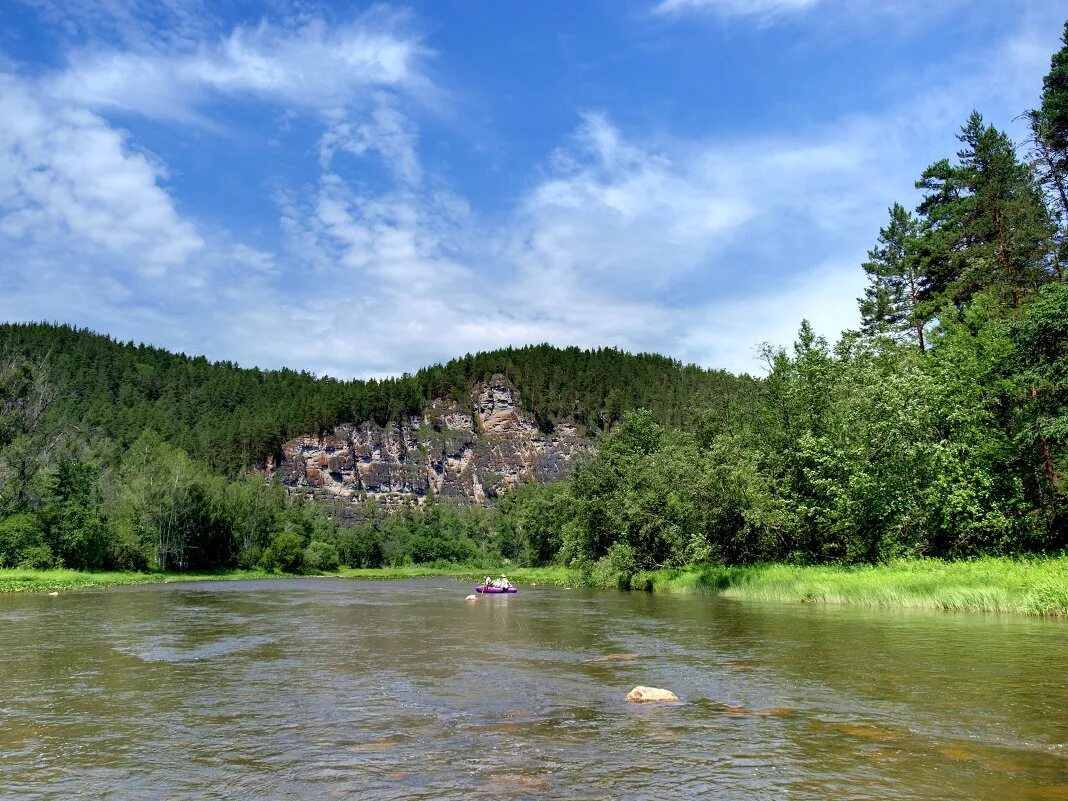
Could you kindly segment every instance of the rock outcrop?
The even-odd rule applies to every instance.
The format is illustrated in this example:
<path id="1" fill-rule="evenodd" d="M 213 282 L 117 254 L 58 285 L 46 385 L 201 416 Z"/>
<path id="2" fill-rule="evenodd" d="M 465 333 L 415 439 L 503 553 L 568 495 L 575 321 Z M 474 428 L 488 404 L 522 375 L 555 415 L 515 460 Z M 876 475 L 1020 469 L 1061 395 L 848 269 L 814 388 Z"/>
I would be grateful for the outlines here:
<path id="1" fill-rule="evenodd" d="M 451 400 L 434 400 L 421 413 L 384 427 L 368 422 L 358 425 L 340 425 L 327 435 L 298 437 L 286 443 L 275 462 L 266 466 L 269 476 L 277 473 L 282 483 L 296 490 L 303 490 L 323 499 L 344 499 L 355 505 L 374 498 L 386 509 L 407 501 L 420 503 L 431 493 L 443 501 L 466 505 L 486 503 L 501 493 L 530 481 L 546 482 L 563 478 L 573 470 L 576 460 L 593 449 L 589 440 L 581 436 L 572 420 L 556 421 L 550 433 L 543 432 L 520 407 L 517 389 L 502 375 L 474 388 L 469 407 Z"/>

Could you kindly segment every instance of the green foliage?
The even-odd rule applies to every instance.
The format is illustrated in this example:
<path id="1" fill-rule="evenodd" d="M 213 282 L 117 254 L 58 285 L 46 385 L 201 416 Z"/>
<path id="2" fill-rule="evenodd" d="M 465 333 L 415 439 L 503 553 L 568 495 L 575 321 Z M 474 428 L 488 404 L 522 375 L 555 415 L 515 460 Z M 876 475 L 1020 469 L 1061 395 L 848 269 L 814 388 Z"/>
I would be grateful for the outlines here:
<path id="1" fill-rule="evenodd" d="M 44 490 L 41 511 L 52 545 L 62 564 L 81 570 L 99 570 L 108 564 L 108 538 L 102 515 L 99 480 L 101 471 L 95 464 L 64 458 L 57 465 L 46 472 L 43 478 Z"/>
<path id="2" fill-rule="evenodd" d="M 869 278 L 869 284 L 860 303 L 863 330 L 868 336 L 885 333 L 896 337 L 914 339 L 922 351 L 924 345 L 923 320 L 919 307 L 920 284 L 919 225 L 915 217 L 899 204 L 895 204 L 890 210 L 890 224 L 879 232 L 878 245 L 868 252 L 869 260 L 862 265 Z"/>
<path id="3" fill-rule="evenodd" d="M 1025 115 L 1030 123 L 1032 134 L 1032 155 L 1037 177 L 1047 196 L 1049 205 L 1057 222 L 1055 264 L 1058 276 L 1062 276 L 1068 261 L 1068 21 L 1062 39 L 1064 46 L 1052 56 L 1049 74 L 1045 76 L 1040 108 L 1030 111 Z"/>
<path id="4" fill-rule="evenodd" d="M 337 547 L 332 543 L 313 539 L 303 552 L 303 565 L 310 572 L 323 572 L 336 570 L 340 563 L 340 555 Z"/>
<path id="5" fill-rule="evenodd" d="M 987 557 L 966 562 L 922 559 L 898 560 L 878 565 L 844 566 L 799 566 L 779 564 L 761 564 L 749 566 L 695 566 L 685 570 L 673 569 L 637 575 L 631 581 L 632 588 L 665 592 L 696 593 L 762 601 L 848 604 L 862 606 L 1068 616 L 1068 557 L 1017 559 Z"/>
<path id="6" fill-rule="evenodd" d="M 468 404 L 473 386 L 501 372 L 514 381 L 527 408 L 547 430 L 559 418 L 575 418 L 595 432 L 610 427 L 627 409 L 648 408 L 661 423 L 677 425 L 685 421 L 696 400 L 751 385 L 752 379 L 682 364 L 655 354 L 628 354 L 616 349 L 587 350 L 539 345 L 469 355 L 392 380 L 344 381 L 288 370 L 266 371 L 177 354 L 149 346 L 118 342 L 85 330 L 47 324 L 0 324 L 0 353 L 16 357 L 17 369 L 0 370 L 0 396 L 22 399 L 21 405 L 0 415 L 0 437 L 17 435 L 43 403 L 55 420 L 126 449 L 147 429 L 214 472 L 232 476 L 275 455 L 283 443 L 297 434 L 329 430 L 338 424 L 372 420 L 382 425 L 420 411 L 430 399 L 449 396 Z M 46 368 L 53 392 L 43 399 L 34 389 Z"/>
<path id="7" fill-rule="evenodd" d="M 293 531 L 284 531 L 274 535 L 260 560 L 260 566 L 268 571 L 279 570 L 289 573 L 298 573 L 304 568 L 305 541 Z"/>
<path id="8" fill-rule="evenodd" d="M 43 540 L 43 533 L 40 521 L 35 514 L 21 513 L 0 519 L 0 567 L 23 566 L 25 562 L 30 567 L 48 567 L 51 562 L 51 554 Z M 43 560 L 46 564 L 37 564 Z"/>
<path id="9" fill-rule="evenodd" d="M 1063 156 L 1068 154 L 1068 23 L 1066 21 L 1062 38 L 1063 47 L 1052 56 L 1050 70 L 1043 82 L 1041 113 L 1043 120 L 1047 126 L 1046 134 L 1051 148 Z"/>
<path id="10" fill-rule="evenodd" d="M 995 295 L 1015 309 L 1023 296 L 1035 290 L 1050 275 L 1053 249 L 1054 226 L 1032 167 L 1018 158 L 1013 142 L 1005 133 L 985 124 L 980 114 L 974 111 L 958 137 L 963 145 L 956 164 L 944 159 L 927 168 L 916 185 L 925 192 L 918 210 L 921 216 L 921 295 L 931 316 L 948 301 L 960 305 L 982 290 Z"/>
<path id="11" fill-rule="evenodd" d="M 562 546 L 562 533 L 574 516 L 575 505 L 568 483 L 557 483 L 545 486 L 529 484 L 503 496 L 497 506 L 495 520 L 497 547 L 503 556 L 519 564 L 546 565 L 554 561 Z"/>

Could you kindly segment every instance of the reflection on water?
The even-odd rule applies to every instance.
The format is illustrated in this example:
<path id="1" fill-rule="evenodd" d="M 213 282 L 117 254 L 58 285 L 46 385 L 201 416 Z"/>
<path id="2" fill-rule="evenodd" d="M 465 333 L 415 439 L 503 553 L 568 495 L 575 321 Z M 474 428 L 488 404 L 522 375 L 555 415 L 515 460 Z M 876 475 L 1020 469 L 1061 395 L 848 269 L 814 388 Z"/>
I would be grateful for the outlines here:
<path id="1" fill-rule="evenodd" d="M 65 595 L 0 596 L 0 796 L 27 798 L 464 798 L 480 793 L 513 798 L 1068 799 L 1068 625 L 1058 621 L 769 605 L 631 593 L 525 588 L 516 596 L 464 601 L 468 586 L 444 581 L 372 582 L 306 579 L 152 586 Z M 636 683 L 668 687 L 687 702 L 668 706 L 626 704 L 623 697 Z"/>

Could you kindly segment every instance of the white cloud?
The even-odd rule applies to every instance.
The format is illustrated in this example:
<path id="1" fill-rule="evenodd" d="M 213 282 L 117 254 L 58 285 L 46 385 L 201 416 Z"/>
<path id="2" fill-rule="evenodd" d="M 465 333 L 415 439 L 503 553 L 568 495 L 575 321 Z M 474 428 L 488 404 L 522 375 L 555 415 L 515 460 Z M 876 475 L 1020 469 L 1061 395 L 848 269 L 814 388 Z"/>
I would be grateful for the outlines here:
<path id="1" fill-rule="evenodd" d="M 289 334 L 290 348 L 265 352 L 264 318 L 273 320 L 272 332 L 292 330 L 278 320 L 298 313 L 310 293 L 295 274 L 306 259 L 280 259 L 278 254 L 240 241 L 236 235 L 184 218 L 166 186 L 166 168 L 153 154 L 136 150 L 129 135 L 105 119 L 115 109 L 163 119 L 205 122 L 214 104 L 252 98 L 269 102 L 288 112 L 314 112 L 326 127 L 325 148 L 378 154 L 402 181 L 416 184 L 421 176 L 414 128 L 397 108 L 396 91 L 416 95 L 433 90 L 416 67 L 423 52 L 417 38 L 400 32 L 404 18 L 377 10 L 347 25 L 331 28 L 315 18 L 296 26 L 262 25 L 237 29 L 224 39 L 173 40 L 133 49 L 79 51 L 65 71 L 33 78 L 0 74 L 0 319 L 62 319 L 88 324 L 119 336 L 155 341 L 170 347 L 277 366 L 302 352 L 292 346 L 308 333 Z M 116 1 L 117 26 L 121 28 L 132 18 L 119 12 L 128 4 Z M 379 237 L 398 246 L 403 236 L 385 231 Z"/>
<path id="2" fill-rule="evenodd" d="M 395 177 L 406 184 L 417 184 L 422 176 L 422 169 L 417 152 L 417 133 L 410 119 L 397 109 L 389 96 L 380 92 L 376 96 L 377 106 L 364 121 L 341 121 L 331 122 L 319 141 L 320 163 L 323 169 L 329 169 L 334 156 L 339 150 L 359 156 L 374 152 L 380 155 L 392 169 Z"/>
<path id="3" fill-rule="evenodd" d="M 786 0 L 660 0 L 652 9 L 652 15 L 672 20 L 679 20 L 703 16 L 747 21 L 762 27 L 789 22 L 805 22 L 807 35 L 817 32 L 825 36 L 832 31 L 837 35 L 875 29 L 885 34 L 915 31 L 930 27 L 937 19 L 945 20 L 941 24 L 952 27 L 953 14 L 968 14 L 968 5 L 975 5 L 975 0 L 940 0 L 934 3 L 923 0 Z"/>
<path id="4" fill-rule="evenodd" d="M 769 18 L 784 14 L 804 11 L 817 5 L 823 0 L 663 0 L 656 7 L 656 13 L 673 14 L 689 12 L 711 12 L 729 16 L 749 16 Z"/>
<path id="5" fill-rule="evenodd" d="M 98 38 L 115 39 L 127 46 L 151 50 L 195 42 L 208 34 L 216 23 L 212 13 L 216 5 L 206 0 L 13 0 L 41 16 L 49 25 L 50 37 L 64 41 L 76 42 Z"/>
<path id="6" fill-rule="evenodd" d="M 59 99 L 96 109 L 115 109 L 162 119 L 203 121 L 200 107 L 219 98 L 238 99 L 257 98 L 292 108 L 334 113 L 363 101 L 378 88 L 389 87 L 428 97 L 434 91 L 418 66 L 426 51 L 415 37 L 400 31 L 404 17 L 376 12 L 347 25 L 334 28 L 315 18 L 294 29 L 263 23 L 252 28 L 238 27 L 225 38 L 170 52 L 87 50 L 75 54 L 68 69 L 47 83 L 47 92 Z"/>
<path id="7" fill-rule="evenodd" d="M 843 330 L 856 327 L 858 321 L 854 300 L 863 292 L 865 277 L 854 261 L 832 262 L 814 265 L 798 277 L 760 287 L 754 292 L 712 301 L 693 316 L 693 325 L 680 335 L 678 356 L 714 366 L 724 366 L 739 372 L 760 373 L 758 346 L 765 342 L 778 346 L 787 346 L 794 341 L 802 319 L 808 319 L 817 332 L 834 341 Z"/>
<path id="8" fill-rule="evenodd" d="M 844 217 L 869 196 L 889 189 L 880 175 L 877 162 L 885 155 L 883 134 L 871 125 L 854 124 L 827 131 L 811 132 L 805 139 L 769 138 L 741 143 L 718 141 L 667 141 L 658 146 L 630 143 L 600 115 L 588 115 L 578 135 L 579 148 L 556 154 L 557 170 L 529 192 L 521 208 L 518 258 L 529 277 L 566 271 L 586 288 L 608 279 L 616 289 L 631 284 L 636 294 L 698 276 L 706 287 L 709 281 L 737 283 L 751 267 L 732 262 L 731 251 L 741 245 L 755 252 L 785 237 L 774 229 L 780 220 L 790 219 L 792 226 L 849 228 L 855 221 Z"/>
<path id="9" fill-rule="evenodd" d="M 165 177 L 156 163 L 132 149 L 125 134 L 108 126 L 99 116 L 83 109 L 57 104 L 32 92 L 30 88 L 9 76 L 0 76 L 0 234 L 15 242 L 31 242 L 40 247 L 53 248 L 62 243 L 81 243 L 90 250 L 125 256 L 134 254 L 143 271 L 157 274 L 181 264 L 204 243 L 193 225 L 180 218 L 169 195 L 158 185 Z"/>
<path id="10" fill-rule="evenodd" d="M 189 49 L 83 54 L 59 77 L 3 79 L 0 96 L 0 317 L 64 319 L 161 345 L 262 366 L 288 365 L 341 375 L 396 373 L 473 350 L 541 341 L 659 351 L 707 365 L 753 371 L 756 342 L 789 343 L 804 316 L 830 337 L 856 322 L 855 300 L 864 278 L 858 266 L 893 200 L 909 201 L 912 181 L 928 160 L 954 151 L 953 131 L 978 99 L 1015 113 L 1033 92 L 1055 37 L 1016 36 L 985 67 L 871 116 L 837 119 L 821 127 L 739 140 L 657 137 L 616 126 L 605 112 L 585 112 L 571 138 L 547 158 L 542 173 L 506 208 L 496 213 L 469 208 L 420 154 L 419 129 L 405 96 L 431 84 L 421 73 L 419 40 L 367 19 L 334 30 L 315 22 L 292 28 L 264 25 Z M 167 190 L 165 169 L 105 119 L 115 107 L 167 119 L 202 119 L 216 102 L 250 97 L 310 116 L 322 125 L 316 147 L 307 152 L 318 179 L 276 192 L 285 247 L 274 251 L 185 218 Z M 381 160 L 392 180 L 384 189 L 351 178 L 344 162 L 349 155 Z M 346 52 L 357 66 L 343 70 Z"/>
<path id="11" fill-rule="evenodd" d="M 302 323 L 286 330 L 286 344 L 271 342 L 269 347 L 305 355 L 317 369 L 348 373 L 358 363 L 362 373 L 396 372 L 473 350 L 543 341 L 584 346 L 616 345 L 635 350 L 657 350 L 728 368 L 753 371 L 752 345 L 763 339 L 791 338 L 810 300 L 816 302 L 815 323 L 843 327 L 853 322 L 861 275 L 856 265 L 882 214 L 877 203 L 866 212 L 869 225 L 857 224 L 856 209 L 887 188 L 878 175 L 878 126 L 855 126 L 833 137 L 815 136 L 810 141 L 766 140 L 752 143 L 666 142 L 660 148 L 630 140 L 602 114 L 585 114 L 570 146 L 554 152 L 548 173 L 519 200 L 513 213 L 492 229 L 452 194 L 399 181 L 397 189 L 380 193 L 353 190 L 340 176 L 327 172 L 313 197 L 285 196 L 280 201 L 292 259 L 310 266 L 303 282 L 330 290 L 292 299 L 286 316 Z M 826 237 L 852 252 L 834 269 L 823 265 L 816 241 L 811 254 L 797 252 L 775 229 L 782 218 L 792 216 L 794 226 L 827 226 Z M 792 278 L 783 279 L 777 258 L 793 258 Z M 738 263 L 736 254 L 766 248 L 749 263 Z"/>
<path id="12" fill-rule="evenodd" d="M 552 175 L 533 188 L 521 204 L 519 234 L 522 251 L 515 256 L 530 277 L 549 274 L 558 284 L 561 271 L 599 281 L 608 279 L 620 282 L 644 275 L 653 283 L 691 269 L 714 253 L 717 247 L 756 213 L 748 199 L 730 192 L 713 169 L 693 176 L 689 155 L 669 156 L 666 152 L 646 149 L 625 141 L 602 113 L 587 113 L 576 135 L 574 148 L 554 153 Z"/>

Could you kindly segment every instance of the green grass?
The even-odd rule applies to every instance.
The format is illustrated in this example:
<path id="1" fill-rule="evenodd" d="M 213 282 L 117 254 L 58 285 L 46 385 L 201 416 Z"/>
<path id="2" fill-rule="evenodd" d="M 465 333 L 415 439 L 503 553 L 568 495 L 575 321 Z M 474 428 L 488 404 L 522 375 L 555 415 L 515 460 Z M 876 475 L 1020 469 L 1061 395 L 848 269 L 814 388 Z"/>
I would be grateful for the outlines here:
<path id="1" fill-rule="evenodd" d="M 15 568 L 0 570 L 0 593 L 65 591 L 135 584 L 212 580 L 236 580 L 295 577 L 287 574 L 268 573 L 260 570 L 234 570 L 205 573 L 200 572 L 87 572 L 65 569 L 44 569 Z M 577 583 L 577 575 L 562 567 L 530 568 L 479 568 L 432 565 L 415 565 L 372 569 L 342 568 L 338 570 L 316 575 L 336 576 L 344 578 L 375 580 L 394 580 L 433 577 L 449 577 L 477 584 L 487 573 L 496 576 L 504 570 L 514 583 L 526 585 Z"/>
<path id="2" fill-rule="evenodd" d="M 476 583 L 487 574 L 498 575 L 503 570 L 517 585 L 604 586 L 628 586 L 634 590 L 715 595 L 737 599 L 772 602 L 846 604 L 870 607 L 932 609 L 1054 616 L 1068 616 L 1068 554 L 1054 557 L 1018 559 L 988 557 L 971 561 L 901 560 L 875 566 L 799 566 L 780 564 L 729 567 L 712 565 L 638 573 L 620 582 L 618 577 L 593 576 L 557 566 L 537 568 L 478 568 L 430 565 L 375 569 L 342 568 L 329 574 L 343 578 L 380 580 L 443 577 Z M 228 571 L 216 573 L 133 573 L 111 572 L 90 573 L 68 570 L 1 569 L 0 592 L 34 591 L 48 592 L 131 584 L 199 580 L 229 580 L 263 578 L 273 575 L 258 571 Z"/>
<path id="3" fill-rule="evenodd" d="M 51 569 L 43 570 L 23 568 L 0 569 L 0 593 L 23 592 L 43 592 L 62 591 L 136 584 L 208 580 L 234 580 L 267 577 L 271 575 L 260 571 L 235 570 L 205 573 L 147 572 L 123 572 L 117 571 L 89 572 L 66 569 Z"/>
<path id="4" fill-rule="evenodd" d="M 503 573 L 514 583 L 520 585 L 548 584 L 566 586 L 581 583 L 579 574 L 567 568 L 556 566 L 529 568 L 514 567 L 476 568 L 456 566 L 411 565 L 411 566 L 378 568 L 370 569 L 342 568 L 335 574 L 346 578 L 380 580 L 405 579 L 431 577 L 449 577 L 478 584 L 487 574 L 495 578 Z"/>
<path id="5" fill-rule="evenodd" d="M 864 606 L 983 612 L 998 612 L 1068 617 L 1068 555 L 1055 557 L 1020 559 L 986 557 L 970 561 L 902 560 L 874 566 L 800 566 L 773 564 L 738 567 L 705 566 L 638 574 L 631 579 L 631 587 L 661 592 L 703 593 L 739 599 L 781 602 L 848 604 Z"/>

